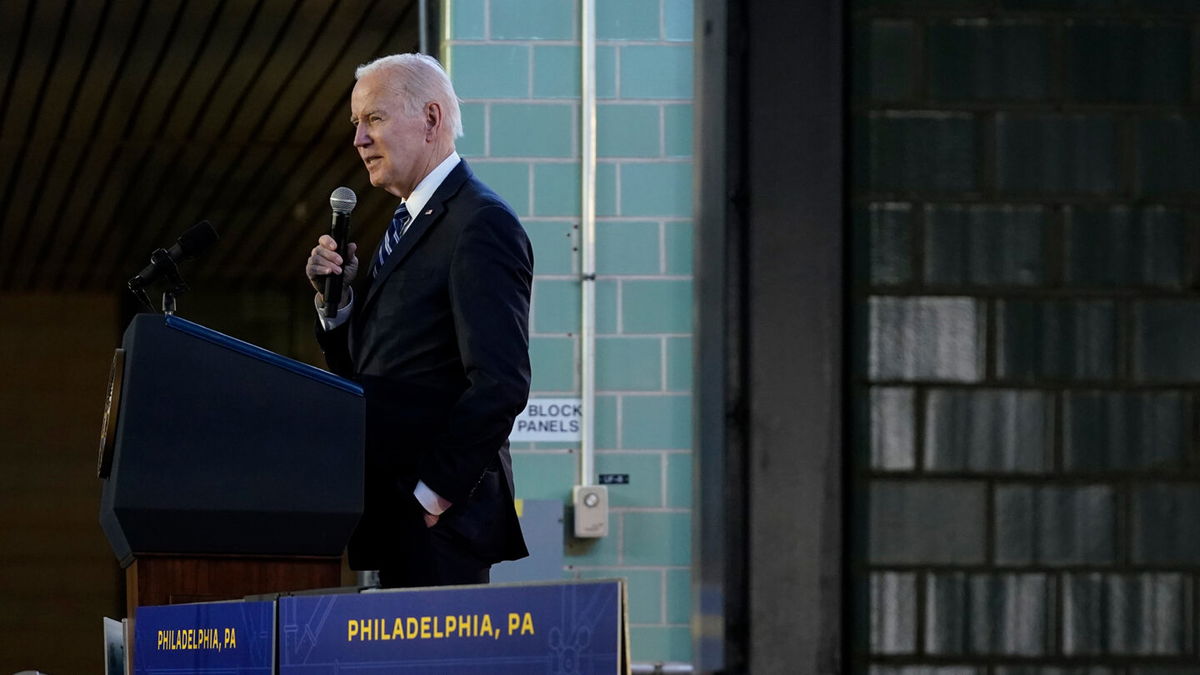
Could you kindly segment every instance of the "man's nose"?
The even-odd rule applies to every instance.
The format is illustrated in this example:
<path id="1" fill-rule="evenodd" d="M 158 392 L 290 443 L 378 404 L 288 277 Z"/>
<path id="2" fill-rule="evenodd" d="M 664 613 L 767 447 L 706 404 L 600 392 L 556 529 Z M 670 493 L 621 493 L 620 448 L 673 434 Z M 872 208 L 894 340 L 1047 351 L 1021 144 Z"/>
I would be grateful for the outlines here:
<path id="1" fill-rule="evenodd" d="M 369 145 L 371 141 L 364 124 L 359 123 L 355 128 L 354 145 L 358 147 Z"/>

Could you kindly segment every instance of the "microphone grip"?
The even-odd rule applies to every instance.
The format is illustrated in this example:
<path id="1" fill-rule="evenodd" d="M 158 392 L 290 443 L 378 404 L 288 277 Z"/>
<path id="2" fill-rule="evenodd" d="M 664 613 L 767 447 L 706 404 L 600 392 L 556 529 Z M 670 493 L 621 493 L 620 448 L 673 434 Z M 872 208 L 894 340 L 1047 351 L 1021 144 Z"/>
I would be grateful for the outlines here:
<path id="1" fill-rule="evenodd" d="M 173 247 L 170 251 L 160 248 L 155 250 L 152 254 L 151 259 L 151 263 L 142 269 L 139 273 L 129 280 L 128 287 L 132 290 L 137 290 L 149 285 L 161 275 L 163 266 L 164 256 L 171 259 L 176 257 L 171 253 L 178 247 Z"/>
<path id="2" fill-rule="evenodd" d="M 326 318 L 332 318 L 336 316 L 342 298 L 343 282 L 343 274 L 335 274 L 325 275 L 324 294 L 325 301 L 324 314 Z M 349 236 L 349 214 L 334 212 L 331 226 L 330 235 L 336 243 L 336 251 L 343 256 L 343 265 L 349 262 L 345 257 Z"/>

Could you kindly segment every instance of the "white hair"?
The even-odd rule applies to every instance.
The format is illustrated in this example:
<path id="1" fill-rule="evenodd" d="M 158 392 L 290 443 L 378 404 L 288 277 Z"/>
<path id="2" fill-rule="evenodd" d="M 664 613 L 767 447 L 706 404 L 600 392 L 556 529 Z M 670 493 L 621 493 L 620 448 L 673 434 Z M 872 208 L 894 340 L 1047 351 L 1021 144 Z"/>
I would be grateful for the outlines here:
<path id="1" fill-rule="evenodd" d="M 463 135 L 459 100 L 454 91 L 452 83 L 440 63 L 433 57 L 418 53 L 405 53 L 381 57 L 359 66 L 355 72 L 356 80 L 377 71 L 389 71 L 389 84 L 400 93 L 404 103 L 405 113 L 411 116 L 421 115 L 426 103 L 437 102 L 442 109 L 446 128 L 452 132 L 452 139 Z"/>

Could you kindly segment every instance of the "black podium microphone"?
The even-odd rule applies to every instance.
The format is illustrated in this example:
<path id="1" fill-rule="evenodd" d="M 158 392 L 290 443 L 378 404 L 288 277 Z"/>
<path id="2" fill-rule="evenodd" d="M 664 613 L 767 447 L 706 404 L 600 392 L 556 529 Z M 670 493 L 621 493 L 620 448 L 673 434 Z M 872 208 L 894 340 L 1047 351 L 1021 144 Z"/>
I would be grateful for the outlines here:
<path id="1" fill-rule="evenodd" d="M 150 264 L 127 282 L 128 287 L 134 291 L 146 287 L 165 273 L 167 269 L 184 260 L 196 257 L 205 251 L 218 240 L 219 236 L 214 227 L 207 221 L 202 221 L 183 233 L 170 249 L 158 249 L 153 253 Z"/>
<path id="2" fill-rule="evenodd" d="M 330 235 L 336 243 L 336 252 L 343 257 L 343 266 L 349 262 L 346 249 L 349 242 L 349 233 L 350 213 L 355 208 L 357 201 L 355 193 L 347 187 L 337 187 L 330 196 L 330 205 L 333 212 Z M 343 284 L 343 274 L 330 274 L 325 277 L 324 292 L 325 304 L 324 315 L 328 318 L 335 318 L 341 300 Z"/>

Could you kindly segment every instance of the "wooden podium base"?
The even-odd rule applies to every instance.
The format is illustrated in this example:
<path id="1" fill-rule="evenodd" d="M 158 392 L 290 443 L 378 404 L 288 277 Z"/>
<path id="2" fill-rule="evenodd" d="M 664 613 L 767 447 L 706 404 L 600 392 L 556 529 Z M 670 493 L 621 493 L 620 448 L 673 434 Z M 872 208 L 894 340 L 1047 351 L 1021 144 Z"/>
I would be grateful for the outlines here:
<path id="1" fill-rule="evenodd" d="M 282 558 L 239 556 L 203 556 L 147 555 L 138 555 L 126 570 L 128 616 L 132 619 L 138 606 L 164 605 L 239 599 L 249 595 L 338 587 L 341 583 L 341 558 Z"/>

